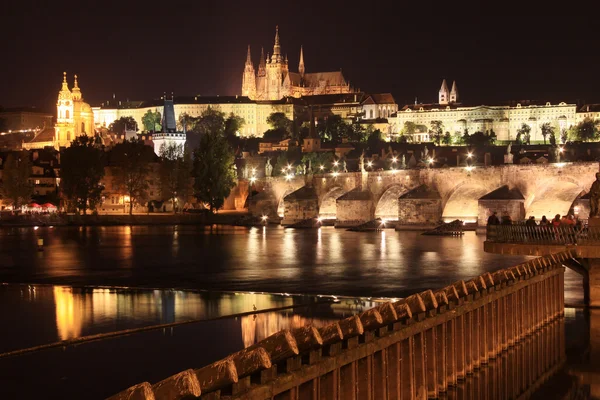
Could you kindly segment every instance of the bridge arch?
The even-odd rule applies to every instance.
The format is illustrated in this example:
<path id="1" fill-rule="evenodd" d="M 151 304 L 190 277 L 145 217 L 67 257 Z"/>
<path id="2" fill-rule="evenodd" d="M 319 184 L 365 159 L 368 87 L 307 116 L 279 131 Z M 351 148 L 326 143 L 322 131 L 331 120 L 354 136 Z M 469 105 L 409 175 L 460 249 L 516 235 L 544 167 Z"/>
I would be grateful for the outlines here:
<path id="1" fill-rule="evenodd" d="M 398 198 L 407 191 L 406 186 L 399 184 L 392 184 L 385 189 L 377 202 L 377 205 L 375 209 L 375 218 L 380 218 L 390 220 L 398 220 Z"/>
<path id="2" fill-rule="evenodd" d="M 538 220 L 544 215 L 549 219 L 553 218 L 556 214 L 565 215 L 568 213 L 573 203 L 580 195 L 585 194 L 586 188 L 582 187 L 579 181 L 569 176 L 562 176 L 560 177 L 547 179 L 541 182 L 531 194 L 527 197 L 525 205 L 527 216 L 535 216 Z"/>
<path id="3" fill-rule="evenodd" d="M 320 202 L 319 211 L 319 217 L 326 219 L 335 219 L 337 215 L 337 207 L 336 200 L 346 192 L 342 187 L 334 187 L 329 190 L 322 198 Z"/>
<path id="4" fill-rule="evenodd" d="M 297 189 L 289 186 L 283 193 L 281 197 L 278 200 L 277 211 L 277 215 L 282 218 L 284 217 L 285 210 L 284 201 L 285 197 L 292 193 Z"/>
<path id="5" fill-rule="evenodd" d="M 455 187 L 447 194 L 445 203 L 443 207 L 442 218 L 445 222 L 457 219 L 467 222 L 477 222 L 478 216 L 478 199 L 492 190 L 482 185 L 470 182 L 463 182 Z"/>

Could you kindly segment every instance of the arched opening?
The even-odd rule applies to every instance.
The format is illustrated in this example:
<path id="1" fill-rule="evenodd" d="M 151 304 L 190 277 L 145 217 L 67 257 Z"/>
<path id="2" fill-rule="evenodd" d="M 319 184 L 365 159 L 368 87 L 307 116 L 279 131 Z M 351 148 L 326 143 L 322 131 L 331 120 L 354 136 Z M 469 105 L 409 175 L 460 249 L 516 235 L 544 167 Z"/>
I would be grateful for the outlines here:
<path id="1" fill-rule="evenodd" d="M 70 118 L 69 110 L 66 110 L 65 113 L 65 118 L 68 119 Z"/>
<path id="2" fill-rule="evenodd" d="M 85 124 L 83 121 L 81 124 L 81 133 L 85 133 L 86 132 L 85 128 Z"/>
<path id="3" fill-rule="evenodd" d="M 284 217 L 285 206 L 284 205 L 284 198 L 293 192 L 294 192 L 294 189 L 287 189 L 284 193 L 279 200 L 277 208 L 277 215 L 282 218 Z"/>
<path id="4" fill-rule="evenodd" d="M 66 140 L 69 141 L 71 140 L 71 135 L 70 131 L 67 131 Z"/>
<path id="5" fill-rule="evenodd" d="M 446 203 L 442 215 L 443 222 L 449 222 L 458 219 L 468 223 L 478 222 L 478 199 L 489 192 L 489 190 L 482 186 L 471 184 L 465 184 L 457 187 L 450 195 Z"/>
<path id="6" fill-rule="evenodd" d="M 320 205 L 319 210 L 319 217 L 325 219 L 335 219 L 337 216 L 337 207 L 336 200 L 345 193 L 341 187 L 337 187 L 330 190 L 323 198 Z"/>
<path id="7" fill-rule="evenodd" d="M 404 186 L 397 185 L 393 185 L 386 190 L 380 198 L 377 204 L 375 211 L 375 218 L 379 218 L 389 220 L 398 220 L 398 198 L 407 191 Z"/>
<path id="8" fill-rule="evenodd" d="M 583 191 L 581 187 L 573 182 L 557 180 L 554 180 L 543 185 L 539 185 L 541 190 L 537 191 L 533 194 L 533 198 L 530 204 L 527 208 L 526 217 L 533 216 L 538 219 L 545 215 L 549 219 L 553 218 L 556 214 L 564 215 L 568 214 L 573 203 L 576 199 Z"/>

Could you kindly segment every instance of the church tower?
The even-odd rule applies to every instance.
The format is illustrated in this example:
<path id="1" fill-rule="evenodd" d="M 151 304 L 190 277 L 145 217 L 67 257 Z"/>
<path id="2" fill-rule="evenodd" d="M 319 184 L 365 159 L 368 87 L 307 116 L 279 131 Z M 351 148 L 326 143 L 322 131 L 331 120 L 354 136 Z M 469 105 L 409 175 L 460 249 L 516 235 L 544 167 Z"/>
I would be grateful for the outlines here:
<path id="1" fill-rule="evenodd" d="M 288 70 L 287 63 L 282 56 L 278 30 L 278 25 L 276 29 L 275 41 L 273 49 L 273 53 L 269 59 L 267 59 L 266 74 L 267 100 L 280 100 L 284 95 L 282 88 L 283 79 L 287 74 Z"/>
<path id="2" fill-rule="evenodd" d="M 447 105 L 449 100 L 449 93 L 447 85 L 445 78 L 442 83 L 441 87 L 439 91 L 439 104 L 442 105 Z"/>
<path id="3" fill-rule="evenodd" d="M 453 81 L 452 88 L 450 92 L 449 102 L 452 103 L 457 103 L 458 101 L 458 93 L 456 83 L 456 81 Z"/>
<path id="4" fill-rule="evenodd" d="M 253 100 L 256 98 L 256 77 L 254 68 L 253 64 L 251 60 L 251 53 L 250 46 L 248 46 L 247 57 L 243 76 L 242 89 L 242 96 L 247 96 Z"/>
<path id="5" fill-rule="evenodd" d="M 63 77 L 62 87 L 58 94 L 57 109 L 57 121 L 55 127 L 55 134 L 54 141 L 56 146 L 62 146 L 74 139 L 74 114 L 73 93 L 69 90 L 65 71 Z M 76 96 L 80 96 L 81 94 L 78 88 Z"/>

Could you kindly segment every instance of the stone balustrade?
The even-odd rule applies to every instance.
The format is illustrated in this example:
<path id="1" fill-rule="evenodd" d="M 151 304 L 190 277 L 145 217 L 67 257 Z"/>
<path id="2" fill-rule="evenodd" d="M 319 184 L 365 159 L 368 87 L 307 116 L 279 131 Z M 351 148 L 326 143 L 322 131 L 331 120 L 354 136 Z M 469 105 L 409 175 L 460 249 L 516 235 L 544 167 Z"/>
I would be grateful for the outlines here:
<path id="1" fill-rule="evenodd" d="M 564 263 L 573 256 L 567 251 L 534 259 L 518 265 L 474 278 L 466 282 L 460 281 L 435 291 L 429 290 L 395 302 L 390 302 L 318 329 L 312 326 L 282 331 L 224 359 L 199 369 L 188 369 L 154 384 L 143 382 L 113 396 L 109 400 L 140 399 L 296 399 L 415 399 L 436 398 L 465 381 L 467 377 L 485 370 L 502 359 L 512 360 L 492 370 L 510 377 L 512 383 L 501 388 L 481 382 L 480 390 L 488 391 L 490 398 L 499 398 L 495 390 L 502 390 L 502 397 L 513 398 L 527 394 L 549 376 L 555 367 L 564 361 L 565 348 L 560 334 L 564 305 Z M 517 374 L 517 366 L 521 366 L 523 373 Z M 464 398 L 478 398 L 476 394 Z"/>
<path id="2" fill-rule="evenodd" d="M 544 226 L 510 225 L 493 225 L 487 226 L 486 241 L 497 243 L 512 243 L 529 244 L 552 245 L 585 245 L 600 244 L 600 227 L 591 227 L 561 226 L 555 227 L 550 225 Z"/>

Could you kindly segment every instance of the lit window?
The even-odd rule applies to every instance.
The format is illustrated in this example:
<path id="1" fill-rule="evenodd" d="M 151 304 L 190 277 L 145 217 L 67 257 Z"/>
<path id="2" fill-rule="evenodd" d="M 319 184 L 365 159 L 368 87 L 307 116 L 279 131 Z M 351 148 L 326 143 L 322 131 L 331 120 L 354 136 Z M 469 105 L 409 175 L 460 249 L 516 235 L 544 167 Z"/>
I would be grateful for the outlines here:
<path id="1" fill-rule="evenodd" d="M 36 181 L 35 179 L 35 184 L 38 185 L 40 184 L 40 180 L 38 178 Z"/>

